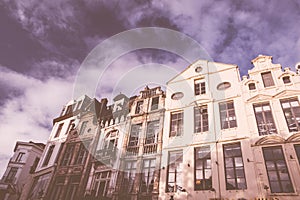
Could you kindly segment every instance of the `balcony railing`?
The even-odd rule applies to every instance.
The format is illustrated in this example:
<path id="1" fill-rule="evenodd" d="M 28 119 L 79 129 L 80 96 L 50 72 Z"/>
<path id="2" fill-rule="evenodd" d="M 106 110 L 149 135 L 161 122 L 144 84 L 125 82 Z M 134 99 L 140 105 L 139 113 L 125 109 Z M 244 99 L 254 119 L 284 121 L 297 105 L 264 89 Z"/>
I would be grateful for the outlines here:
<path id="1" fill-rule="evenodd" d="M 158 152 L 157 151 L 157 144 L 145 144 L 143 148 L 143 153 L 146 154 L 150 154 Z"/>
<path id="2" fill-rule="evenodd" d="M 127 149 L 126 155 L 129 156 L 134 156 L 138 155 L 139 150 L 139 146 L 128 146 Z"/>
<path id="3" fill-rule="evenodd" d="M 98 150 L 96 153 L 95 159 L 96 158 L 98 160 L 104 161 L 109 160 L 114 160 L 116 157 L 116 151 L 117 153 L 116 149 L 100 149 L 102 150 Z"/>

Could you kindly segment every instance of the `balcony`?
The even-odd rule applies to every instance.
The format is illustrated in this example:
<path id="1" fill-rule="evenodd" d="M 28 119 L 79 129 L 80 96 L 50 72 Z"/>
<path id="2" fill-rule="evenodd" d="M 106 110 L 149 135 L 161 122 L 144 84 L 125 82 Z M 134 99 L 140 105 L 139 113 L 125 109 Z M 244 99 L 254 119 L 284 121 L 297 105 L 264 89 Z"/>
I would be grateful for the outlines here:
<path id="1" fill-rule="evenodd" d="M 143 153 L 146 154 L 152 154 L 157 152 L 157 144 L 145 144 L 143 148 Z"/>
<path id="2" fill-rule="evenodd" d="M 104 163 L 109 162 L 116 159 L 116 155 L 117 149 L 100 149 L 102 150 L 98 150 L 96 153 L 95 159 Z"/>
<path id="3" fill-rule="evenodd" d="M 134 156 L 138 155 L 139 151 L 139 146 L 128 146 L 126 152 L 126 156 Z"/>

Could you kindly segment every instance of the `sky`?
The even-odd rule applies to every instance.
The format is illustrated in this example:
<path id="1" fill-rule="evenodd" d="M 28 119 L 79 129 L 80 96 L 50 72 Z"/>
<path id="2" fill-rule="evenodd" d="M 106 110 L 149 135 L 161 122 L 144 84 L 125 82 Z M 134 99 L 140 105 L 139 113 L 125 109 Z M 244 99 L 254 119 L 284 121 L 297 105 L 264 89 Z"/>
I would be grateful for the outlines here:
<path id="1" fill-rule="evenodd" d="M 145 27 L 156 27 L 167 28 L 185 34 L 198 42 L 214 61 L 239 65 L 241 75 L 247 74 L 247 70 L 252 69 L 251 60 L 261 54 L 273 56 L 273 62 L 294 69 L 295 64 L 300 61 L 300 2 L 296 0 L 254 0 L 250 1 L 238 0 L 215 1 L 211 0 L 187 0 L 183 1 L 175 0 L 106 0 L 53 0 L 49 1 L 33 0 L 0 0 L 0 132 L 1 136 L 0 145 L 0 175 L 2 175 L 12 154 L 16 141 L 32 141 L 46 143 L 52 127 L 52 119 L 58 116 L 63 106 L 73 98 L 74 85 L 82 63 L 89 54 L 98 44 L 115 35 L 128 30 Z M 140 49 L 121 56 L 108 67 L 102 81 L 95 94 L 98 99 L 105 97 L 111 98 L 112 93 L 122 92 L 129 96 L 135 93 L 127 89 L 124 76 L 140 65 L 145 77 L 147 73 L 147 63 L 156 63 L 167 67 L 178 73 L 188 66 L 187 62 L 179 56 L 166 51 L 154 49 Z M 150 69 L 155 71 L 155 65 Z M 133 90 L 143 86 L 139 85 Z M 165 77 L 171 76 L 167 73 Z"/>

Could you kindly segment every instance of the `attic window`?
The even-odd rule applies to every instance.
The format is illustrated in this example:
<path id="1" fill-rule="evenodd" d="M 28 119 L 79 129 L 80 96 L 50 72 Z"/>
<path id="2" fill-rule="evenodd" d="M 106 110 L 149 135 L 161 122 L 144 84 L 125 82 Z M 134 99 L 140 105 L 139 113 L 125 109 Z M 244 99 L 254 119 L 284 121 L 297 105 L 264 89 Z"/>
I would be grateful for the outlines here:
<path id="1" fill-rule="evenodd" d="M 200 73 L 201 72 L 203 68 L 199 66 L 195 68 L 195 72 L 198 73 Z"/>
<path id="2" fill-rule="evenodd" d="M 291 83 L 290 76 L 284 76 L 282 79 L 284 84 L 286 84 Z"/>
<path id="3" fill-rule="evenodd" d="M 264 86 L 264 87 L 268 87 L 276 85 L 274 84 L 274 80 L 273 80 L 271 72 L 269 71 L 270 72 L 266 72 L 261 74 Z"/>
<path id="4" fill-rule="evenodd" d="M 228 82 L 223 82 L 219 84 L 218 83 L 217 89 L 220 90 L 225 90 L 231 87 L 231 84 Z"/>
<path id="5" fill-rule="evenodd" d="M 256 87 L 255 83 L 250 83 L 248 84 L 249 90 L 255 90 L 256 88 Z"/>
<path id="6" fill-rule="evenodd" d="M 176 100 L 181 100 L 179 99 L 183 98 L 184 94 L 181 92 L 175 92 L 177 93 L 173 93 L 171 96 L 171 99 Z"/>

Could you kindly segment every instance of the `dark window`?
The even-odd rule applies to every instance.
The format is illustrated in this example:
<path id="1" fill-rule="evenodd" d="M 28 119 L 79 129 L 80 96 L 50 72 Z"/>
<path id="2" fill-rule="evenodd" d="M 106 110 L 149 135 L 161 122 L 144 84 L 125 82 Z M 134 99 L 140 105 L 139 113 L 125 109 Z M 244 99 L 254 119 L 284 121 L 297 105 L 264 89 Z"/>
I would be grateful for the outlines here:
<path id="1" fill-rule="evenodd" d="M 177 112 L 171 113 L 171 120 L 170 129 L 170 133 L 169 137 L 179 136 L 183 135 L 183 111 L 179 111 L 181 112 Z"/>
<path id="2" fill-rule="evenodd" d="M 67 134 L 72 130 L 73 130 L 75 126 L 74 122 L 75 122 L 74 118 L 73 120 L 71 120 L 68 126 L 67 130 L 65 134 Z"/>
<path id="3" fill-rule="evenodd" d="M 23 162 L 23 159 L 22 159 L 25 154 L 24 152 L 20 152 L 17 157 L 15 161 L 18 162 Z"/>
<path id="4" fill-rule="evenodd" d="M 143 109 L 143 101 L 138 101 L 136 105 L 135 115 L 136 114 L 138 114 L 142 113 Z"/>
<path id="5" fill-rule="evenodd" d="M 76 110 L 78 110 L 79 109 L 82 103 L 82 100 L 81 100 L 77 103 Z"/>
<path id="6" fill-rule="evenodd" d="M 138 144 L 139 136 L 141 132 L 142 128 L 142 124 L 134 124 L 136 125 L 132 125 L 131 130 L 130 136 L 129 139 L 128 146 L 137 146 Z"/>
<path id="7" fill-rule="evenodd" d="M 71 114 L 72 113 L 73 105 L 69 105 L 67 108 L 65 115 L 66 114 Z"/>
<path id="8" fill-rule="evenodd" d="M 6 183 L 13 183 L 15 181 L 15 177 L 17 173 L 18 169 L 17 167 L 12 167 L 9 172 L 5 180 Z"/>
<path id="9" fill-rule="evenodd" d="M 261 135 L 276 134 L 277 132 L 276 127 L 273 118 L 271 108 L 269 103 L 259 103 L 261 104 L 257 104 L 253 105 L 256 119 L 259 135 Z"/>
<path id="10" fill-rule="evenodd" d="M 227 102 L 219 103 L 220 116 L 221 128 L 221 129 L 225 129 L 237 127 L 236 116 L 235 114 L 234 103 L 233 101 L 229 101 Z"/>
<path id="11" fill-rule="evenodd" d="M 181 151 L 177 151 L 175 152 L 169 152 L 169 156 L 167 174 L 167 181 L 166 192 L 172 192 L 181 191 L 183 188 L 183 179 L 182 174 L 183 152 Z"/>
<path id="12" fill-rule="evenodd" d="M 93 189 L 93 193 L 92 191 L 93 197 L 97 197 L 101 199 L 101 197 L 107 197 L 108 189 L 109 189 L 109 185 L 111 177 L 111 171 L 102 171 L 104 172 L 96 173 L 95 175 Z"/>
<path id="13" fill-rule="evenodd" d="M 284 84 L 286 84 L 291 83 L 290 76 L 284 76 L 282 79 Z"/>
<path id="14" fill-rule="evenodd" d="M 132 192 L 136 175 L 136 161 L 127 161 L 125 164 L 125 169 L 123 181 L 122 188 L 123 186 L 123 191 L 128 193 L 131 192 Z"/>
<path id="15" fill-rule="evenodd" d="M 294 146 L 298 160 L 298 161 L 300 165 L 300 144 L 295 144 Z"/>
<path id="16" fill-rule="evenodd" d="M 68 185 L 66 193 L 66 198 L 65 196 L 64 200 L 72 200 L 76 199 L 77 195 L 78 194 L 76 194 L 79 188 L 80 178 L 80 176 L 74 176 L 70 178 L 70 181 Z"/>
<path id="17" fill-rule="evenodd" d="M 70 165 L 70 164 L 72 157 L 74 149 L 74 144 L 68 144 L 66 147 L 65 153 L 62 160 L 61 165 L 64 166 Z"/>
<path id="18" fill-rule="evenodd" d="M 255 90 L 256 88 L 256 87 L 255 83 L 250 83 L 248 84 L 249 90 Z"/>
<path id="19" fill-rule="evenodd" d="M 48 165 L 50 159 L 52 155 L 55 145 L 51 145 L 48 150 L 47 153 L 47 154 L 44 160 L 43 165 L 44 166 Z"/>
<path id="20" fill-rule="evenodd" d="M 147 129 L 146 137 L 145 142 L 145 144 L 150 144 L 157 143 L 157 139 L 159 132 L 159 120 L 154 121 L 148 122 Z"/>
<path id="21" fill-rule="evenodd" d="M 83 135 L 85 132 L 87 125 L 88 121 L 84 121 L 81 126 L 80 130 L 79 135 Z"/>
<path id="22" fill-rule="evenodd" d="M 217 90 L 225 90 L 231 87 L 231 83 L 227 82 L 223 82 L 217 85 Z"/>
<path id="23" fill-rule="evenodd" d="M 273 147 L 263 147 L 263 153 L 269 182 L 272 194 L 273 193 L 293 193 L 294 191 L 290 178 L 290 177 L 281 146 L 275 146 Z"/>
<path id="24" fill-rule="evenodd" d="M 275 86 L 274 85 L 274 80 L 273 80 L 271 72 L 266 72 L 261 74 L 264 86 L 265 87 Z"/>
<path id="25" fill-rule="evenodd" d="M 207 105 L 202 105 L 204 106 L 194 107 L 194 131 L 195 133 L 199 132 L 203 132 L 208 131 L 208 112 Z"/>
<path id="26" fill-rule="evenodd" d="M 210 146 L 207 146 L 203 147 L 195 148 L 195 169 L 194 167 L 195 180 L 194 184 L 195 190 L 208 190 L 212 189 L 212 178 L 211 161 L 211 157 Z"/>
<path id="27" fill-rule="evenodd" d="M 233 190 L 246 189 L 247 187 L 244 170 L 244 166 L 242 156 L 241 148 L 240 143 L 237 143 L 233 144 L 224 144 L 223 147 L 224 156 L 225 164 L 225 171 L 226 189 L 229 190 Z"/>
<path id="28" fill-rule="evenodd" d="M 153 99 L 152 97 L 151 110 L 155 110 L 158 109 L 159 101 L 159 97 L 154 97 Z"/>
<path id="29" fill-rule="evenodd" d="M 300 131 L 300 107 L 299 102 L 297 97 L 293 98 L 280 100 L 281 104 L 286 120 L 288 127 L 290 132 L 295 132 Z"/>
<path id="30" fill-rule="evenodd" d="M 34 173 L 38 164 L 40 160 L 40 158 L 38 157 L 36 157 L 33 164 L 30 168 L 30 173 Z"/>
<path id="31" fill-rule="evenodd" d="M 153 189 L 154 181 L 154 176 L 156 161 L 155 159 L 150 159 L 148 160 L 144 160 L 143 163 L 142 173 L 140 187 L 141 192 L 150 193 L 152 193 Z"/>
<path id="32" fill-rule="evenodd" d="M 59 124 L 59 125 L 57 129 L 56 133 L 54 137 L 58 137 L 60 135 L 63 125 L 63 123 Z"/>
<path id="33" fill-rule="evenodd" d="M 206 93 L 205 82 L 202 81 L 204 80 L 195 80 L 194 85 L 194 89 L 195 95 L 205 94 Z"/>
<path id="34" fill-rule="evenodd" d="M 80 164 L 78 165 L 84 164 L 88 155 L 88 150 L 87 148 L 89 147 L 89 143 L 81 143 L 80 146 L 77 157 L 75 163 L 76 164 Z"/>
<path id="35" fill-rule="evenodd" d="M 60 199 L 60 197 L 62 193 L 65 180 L 65 178 L 63 177 L 57 177 L 55 181 L 55 184 L 52 191 L 51 198 L 49 199 Z"/>

